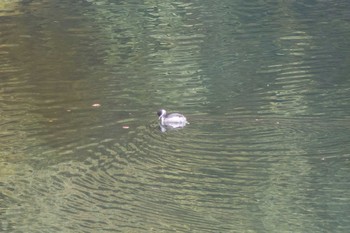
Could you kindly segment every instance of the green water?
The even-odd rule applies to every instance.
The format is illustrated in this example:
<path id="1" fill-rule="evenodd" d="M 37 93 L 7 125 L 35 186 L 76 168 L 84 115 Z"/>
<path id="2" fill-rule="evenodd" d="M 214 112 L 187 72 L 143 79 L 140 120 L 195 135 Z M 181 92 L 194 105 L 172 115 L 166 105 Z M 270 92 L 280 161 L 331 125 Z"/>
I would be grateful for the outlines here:
<path id="1" fill-rule="evenodd" d="M 74 1 L 4 1 L 0 4 L 0 232 L 260 232 L 350 232 L 350 160 L 350 86 L 348 61 L 350 49 L 349 2 L 344 0 L 338 1 L 135 1 L 90 0 Z M 183 113 L 190 123 L 185 128 L 161 133 L 155 112 L 160 108 Z"/>

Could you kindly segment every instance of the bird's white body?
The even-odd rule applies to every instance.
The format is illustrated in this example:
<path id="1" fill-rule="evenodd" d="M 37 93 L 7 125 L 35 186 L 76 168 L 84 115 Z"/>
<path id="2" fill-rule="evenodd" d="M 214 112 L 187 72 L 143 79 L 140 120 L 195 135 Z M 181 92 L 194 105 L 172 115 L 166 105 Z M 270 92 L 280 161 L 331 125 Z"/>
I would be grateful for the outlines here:
<path id="1" fill-rule="evenodd" d="M 165 110 L 163 109 L 162 109 L 157 112 L 157 113 L 159 117 L 161 126 L 167 128 L 181 128 L 185 126 L 187 124 L 189 124 L 185 116 L 179 113 L 173 113 L 167 114 Z"/>

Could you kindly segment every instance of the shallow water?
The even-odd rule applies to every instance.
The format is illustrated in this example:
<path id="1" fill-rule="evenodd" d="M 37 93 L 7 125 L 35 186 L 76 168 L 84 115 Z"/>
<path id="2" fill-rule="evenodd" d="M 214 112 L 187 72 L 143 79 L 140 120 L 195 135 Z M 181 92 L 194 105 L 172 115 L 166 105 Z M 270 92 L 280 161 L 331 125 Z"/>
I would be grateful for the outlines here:
<path id="1" fill-rule="evenodd" d="M 288 2 L 253 1 L 164 1 L 160 2 L 122 1 L 41 1 L 6 1 L 0 4 L 0 126 L 0 193 L 1 201 L 0 228 L 2 232 L 303 232 L 350 232 L 350 197 L 350 140 L 350 88 L 348 63 L 350 30 L 348 1 L 294 1 Z M 183 129 L 161 133 L 155 112 L 160 108 L 183 113 L 190 123 Z"/>

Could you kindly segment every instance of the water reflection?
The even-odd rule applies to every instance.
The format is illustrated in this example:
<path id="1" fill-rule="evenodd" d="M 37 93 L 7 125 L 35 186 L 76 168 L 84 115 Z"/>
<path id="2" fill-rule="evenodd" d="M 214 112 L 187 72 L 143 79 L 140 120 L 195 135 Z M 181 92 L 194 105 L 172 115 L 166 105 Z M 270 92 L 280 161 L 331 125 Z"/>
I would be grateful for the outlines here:
<path id="1" fill-rule="evenodd" d="M 0 229 L 5 232 L 153 232 L 287 232 L 347 232 L 349 228 L 349 177 L 349 85 L 346 58 L 348 28 L 347 17 L 350 6 L 346 1 L 287 2 L 279 3 L 239 1 L 201 2 L 172 1 L 154 2 L 89 0 L 85 1 L 16 1 L 1 11 L 0 70 L 1 81 L 0 90 L 0 193 L 2 200 Z M 153 110 L 166 105 L 186 114 L 192 124 L 183 129 L 161 132 Z"/>

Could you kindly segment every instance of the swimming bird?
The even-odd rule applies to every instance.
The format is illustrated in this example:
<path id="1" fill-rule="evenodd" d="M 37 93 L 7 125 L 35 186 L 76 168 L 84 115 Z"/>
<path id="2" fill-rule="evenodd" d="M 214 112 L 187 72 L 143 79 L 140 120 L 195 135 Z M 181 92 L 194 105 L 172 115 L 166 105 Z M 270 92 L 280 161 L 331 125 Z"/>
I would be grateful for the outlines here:
<path id="1" fill-rule="evenodd" d="M 181 128 L 185 126 L 187 124 L 189 124 L 185 116 L 179 113 L 171 113 L 167 114 L 166 110 L 162 109 L 160 109 L 157 113 L 157 114 L 159 117 L 160 121 L 160 125 L 164 127 L 171 128 Z"/>

